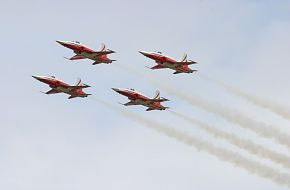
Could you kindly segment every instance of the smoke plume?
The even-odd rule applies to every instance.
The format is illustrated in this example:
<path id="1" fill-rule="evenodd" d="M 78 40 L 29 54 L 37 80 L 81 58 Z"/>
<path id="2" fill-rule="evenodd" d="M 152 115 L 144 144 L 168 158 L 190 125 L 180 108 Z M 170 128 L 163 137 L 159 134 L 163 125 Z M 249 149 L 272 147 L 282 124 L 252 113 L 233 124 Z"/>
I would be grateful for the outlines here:
<path id="1" fill-rule="evenodd" d="M 244 128 L 251 130 L 262 137 L 271 138 L 275 140 L 279 143 L 286 146 L 290 150 L 290 137 L 287 133 L 282 132 L 276 127 L 272 126 L 260 121 L 256 121 L 256 120 L 236 110 L 224 107 L 221 105 L 216 103 L 212 103 L 204 99 L 184 93 L 179 90 L 174 89 L 166 84 L 162 81 L 151 78 L 151 82 L 158 85 L 170 93 L 181 98 L 185 100 L 192 105 L 203 109 L 209 112 L 214 113 L 233 123 L 235 123 Z"/>
<path id="2" fill-rule="evenodd" d="M 290 120 L 290 109 L 282 105 L 277 104 L 273 102 L 266 100 L 260 98 L 245 92 L 237 88 L 226 84 L 221 81 L 216 80 L 211 78 L 204 75 L 199 75 L 203 78 L 216 84 L 217 84 L 223 88 L 227 91 L 235 95 L 245 99 L 250 102 L 256 105 L 267 109 L 285 118 L 286 119 Z"/>
<path id="3" fill-rule="evenodd" d="M 232 144 L 249 152 L 253 154 L 270 160 L 274 162 L 290 169 L 290 157 L 287 156 L 279 153 L 259 144 L 255 143 L 250 140 L 241 138 L 233 134 L 229 133 L 223 131 L 208 125 L 208 124 L 204 122 L 185 115 L 184 114 L 169 110 L 169 112 L 170 112 L 175 115 L 194 124 L 201 129 L 212 135 L 226 140 Z"/>
<path id="4" fill-rule="evenodd" d="M 96 99 L 100 103 L 108 107 L 117 111 L 128 118 L 137 122 L 144 126 L 155 130 L 167 136 L 175 139 L 180 142 L 182 142 L 187 145 L 195 147 L 196 149 L 205 151 L 210 154 L 222 160 L 233 164 L 234 165 L 244 169 L 249 172 L 257 175 L 261 177 L 266 178 L 280 185 L 285 185 L 290 188 L 290 176 L 286 173 L 281 172 L 274 169 L 268 166 L 262 164 L 258 162 L 247 158 L 235 152 L 222 148 L 216 146 L 208 142 L 200 140 L 194 137 L 189 135 L 185 132 L 180 132 L 175 129 L 167 127 L 169 125 L 164 125 L 160 123 L 149 120 L 131 112 L 122 109 L 109 103 Z"/>

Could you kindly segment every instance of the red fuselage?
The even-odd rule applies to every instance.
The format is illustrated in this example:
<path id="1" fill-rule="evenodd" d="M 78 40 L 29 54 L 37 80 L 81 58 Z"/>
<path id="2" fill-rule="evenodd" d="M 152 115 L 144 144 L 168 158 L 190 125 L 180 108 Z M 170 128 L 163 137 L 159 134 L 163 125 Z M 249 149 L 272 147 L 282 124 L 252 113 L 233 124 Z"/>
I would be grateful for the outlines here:
<path id="1" fill-rule="evenodd" d="M 133 89 L 129 89 L 113 88 L 113 90 L 122 95 L 127 97 L 130 100 L 136 103 L 136 105 L 141 105 L 154 109 L 158 110 L 162 110 L 166 109 L 159 103 L 161 102 L 148 101 L 151 99 L 147 97 L 139 92 L 138 92 Z"/>
<path id="2" fill-rule="evenodd" d="M 156 61 L 157 62 L 161 63 L 164 62 L 177 62 L 177 61 L 167 56 L 160 53 L 150 52 L 139 51 L 142 52 L 140 53 L 147 57 Z"/>
<path id="3" fill-rule="evenodd" d="M 50 88 L 55 89 L 68 94 L 82 97 L 86 95 L 87 94 L 83 92 L 82 89 L 73 89 L 69 91 L 66 91 L 64 87 L 68 87 L 69 89 L 70 85 L 69 84 L 55 78 L 56 77 L 44 76 L 34 76 L 32 77 L 44 83 L 49 85 Z"/>
<path id="4" fill-rule="evenodd" d="M 153 60 L 159 65 L 164 68 L 169 68 L 178 71 L 187 73 L 191 73 L 194 71 L 187 66 L 189 65 L 184 65 L 180 64 L 174 59 L 168 56 L 163 54 L 160 52 L 151 52 L 139 51 L 140 53 L 149 58 Z"/>
<path id="5" fill-rule="evenodd" d="M 66 41 L 56 41 L 60 44 L 65 47 L 70 49 L 74 51 L 74 53 L 79 54 L 77 55 L 82 55 L 87 58 L 92 60 L 106 63 L 111 61 L 107 56 L 106 54 L 97 55 L 92 57 L 89 55 L 92 54 L 96 51 L 84 45 L 79 43 L 80 42 Z"/>

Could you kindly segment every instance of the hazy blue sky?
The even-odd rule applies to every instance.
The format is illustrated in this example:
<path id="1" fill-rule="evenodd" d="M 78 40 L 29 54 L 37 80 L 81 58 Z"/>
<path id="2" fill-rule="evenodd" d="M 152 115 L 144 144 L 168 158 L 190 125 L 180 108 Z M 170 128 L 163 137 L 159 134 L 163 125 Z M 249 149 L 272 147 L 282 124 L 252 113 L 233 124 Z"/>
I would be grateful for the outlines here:
<path id="1" fill-rule="evenodd" d="M 133 122 L 89 98 L 67 100 L 67 96 L 62 94 L 47 96 L 38 92 L 48 90 L 47 86 L 33 79 L 30 75 L 52 75 L 73 84 L 78 76 L 82 78 L 84 83 L 91 85 L 86 91 L 99 98 L 115 104 L 128 101 L 112 91 L 110 87 L 130 87 L 135 88 L 152 97 L 158 87 L 149 82 L 147 78 L 124 70 L 125 66 L 132 66 L 147 75 L 158 78 L 172 84 L 177 90 L 184 91 L 241 111 L 257 119 L 279 127 L 283 131 L 290 133 L 289 121 L 227 93 L 217 86 L 204 80 L 197 75 L 173 75 L 171 70 L 150 71 L 144 66 L 154 66 L 153 62 L 138 53 L 139 50 L 153 51 L 158 50 L 178 59 L 186 52 L 190 58 L 201 63 L 190 67 L 198 69 L 200 73 L 216 78 L 266 99 L 289 106 L 290 56 L 290 1 L 229 0 L 157 1 L 150 0 L 144 1 L 67 1 L 1 1 L 0 7 L 1 71 L 0 79 L 2 83 L 0 122 L 0 189 L 11 190 L 77 190 L 81 189 L 124 190 L 174 190 L 181 189 L 188 190 L 197 189 L 202 190 L 231 189 L 242 190 L 246 189 L 265 190 L 287 189 L 272 182 L 249 173 L 226 162 L 221 161 L 204 152 L 194 149 Z M 270 140 L 261 138 L 254 134 L 205 111 L 192 107 L 185 102 L 161 89 L 161 95 L 172 101 L 163 103 L 172 109 L 197 117 L 218 127 L 267 145 L 271 148 L 289 155 L 286 149 Z M 84 60 L 71 62 L 62 58 L 74 55 L 71 51 L 57 44 L 54 40 L 77 40 L 97 50 L 102 42 L 118 53 L 109 56 L 117 61 L 110 65 L 100 65 L 92 66 L 90 60 Z M 167 124 L 171 124 L 178 129 L 186 129 L 201 138 L 230 149 L 284 171 L 288 171 L 265 160 L 248 154 L 220 140 L 215 139 L 165 111 L 145 112 L 145 107 L 127 107 L 132 111 Z"/>

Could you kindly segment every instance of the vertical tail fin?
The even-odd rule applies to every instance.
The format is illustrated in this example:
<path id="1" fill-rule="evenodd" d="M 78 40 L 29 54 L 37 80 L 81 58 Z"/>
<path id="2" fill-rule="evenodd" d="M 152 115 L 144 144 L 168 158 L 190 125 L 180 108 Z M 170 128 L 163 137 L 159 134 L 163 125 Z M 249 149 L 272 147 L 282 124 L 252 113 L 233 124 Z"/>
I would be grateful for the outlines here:
<path id="1" fill-rule="evenodd" d="M 80 86 L 91 87 L 89 85 L 82 83 L 81 79 L 79 78 L 78 78 L 75 84 L 75 86 Z"/>
<path id="2" fill-rule="evenodd" d="M 100 53 L 101 52 L 106 50 L 106 47 L 104 43 L 103 42 L 100 49 Z"/>
<path id="3" fill-rule="evenodd" d="M 77 78 L 77 82 L 76 80 L 75 86 L 81 86 L 82 84 L 82 83 L 80 78 Z"/>
<path id="4" fill-rule="evenodd" d="M 83 86 L 84 85 L 79 77 L 78 79 L 77 77 L 77 80 L 75 84 L 75 86 Z M 80 89 L 75 90 L 79 92 L 83 92 L 83 91 L 82 87 L 81 89 Z M 73 98 L 73 97 L 72 96 L 72 98 Z"/>
<path id="5" fill-rule="evenodd" d="M 187 54 L 185 52 L 180 61 L 181 62 L 187 62 Z"/>
<path id="6" fill-rule="evenodd" d="M 160 92 L 157 90 L 153 98 L 154 99 L 160 99 Z"/>

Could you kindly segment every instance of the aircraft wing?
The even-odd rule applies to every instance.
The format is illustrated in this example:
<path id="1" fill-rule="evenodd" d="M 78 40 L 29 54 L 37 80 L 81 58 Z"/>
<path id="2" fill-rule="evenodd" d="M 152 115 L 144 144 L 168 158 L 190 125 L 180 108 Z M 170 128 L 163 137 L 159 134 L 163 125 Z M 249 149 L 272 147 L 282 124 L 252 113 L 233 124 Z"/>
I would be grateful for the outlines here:
<path id="1" fill-rule="evenodd" d="M 147 68 L 155 70 L 153 69 L 160 69 L 165 68 L 160 65 L 156 65 L 152 67 L 147 67 Z"/>
<path id="2" fill-rule="evenodd" d="M 136 103 L 132 101 L 131 101 L 129 102 L 128 102 L 124 104 L 121 103 L 122 105 L 127 106 L 136 105 Z"/>
<path id="3" fill-rule="evenodd" d="M 74 57 L 69 58 L 65 57 L 66 59 L 71 60 L 75 60 L 84 59 L 86 58 L 81 55 L 75 54 L 77 55 L 72 56 Z"/>
<path id="4" fill-rule="evenodd" d="M 59 93 L 61 92 L 54 89 L 52 89 L 46 92 L 42 92 L 42 93 L 50 95 L 48 94 L 54 94 Z"/>

